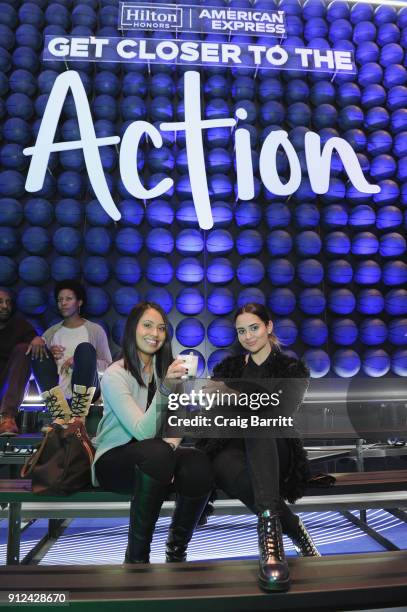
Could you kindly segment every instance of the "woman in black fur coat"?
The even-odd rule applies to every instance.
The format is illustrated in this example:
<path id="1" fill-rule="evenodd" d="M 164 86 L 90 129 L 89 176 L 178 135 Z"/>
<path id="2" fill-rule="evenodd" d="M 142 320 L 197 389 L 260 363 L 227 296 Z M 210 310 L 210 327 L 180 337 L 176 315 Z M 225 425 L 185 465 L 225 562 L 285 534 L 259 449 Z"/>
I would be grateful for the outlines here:
<path id="1" fill-rule="evenodd" d="M 320 556 L 301 520 L 286 506 L 285 499 L 292 503 L 303 495 L 310 475 L 306 454 L 300 439 L 292 437 L 288 438 L 267 437 L 257 438 L 247 437 L 243 439 L 210 439 L 200 440 L 197 445 L 211 457 L 217 486 L 231 496 L 239 499 L 258 516 L 259 556 L 259 582 L 261 587 L 267 590 L 287 590 L 289 586 L 289 572 L 283 549 L 282 530 L 292 539 L 298 553 L 304 556 Z M 262 304 L 250 303 L 239 309 L 235 316 L 235 322 L 238 338 L 246 354 L 226 358 L 214 368 L 214 381 L 209 383 L 209 391 L 223 385 L 215 380 L 239 379 L 238 384 L 234 381 L 229 383 L 233 390 L 248 393 L 259 389 L 255 379 L 278 379 L 278 388 L 283 391 L 284 401 L 280 402 L 278 414 L 283 414 L 288 409 L 291 416 L 300 407 L 309 382 L 309 370 L 303 362 L 288 356 L 281 352 L 278 341 L 273 332 L 273 326 L 269 312 Z M 285 385 L 281 379 L 288 379 Z"/>

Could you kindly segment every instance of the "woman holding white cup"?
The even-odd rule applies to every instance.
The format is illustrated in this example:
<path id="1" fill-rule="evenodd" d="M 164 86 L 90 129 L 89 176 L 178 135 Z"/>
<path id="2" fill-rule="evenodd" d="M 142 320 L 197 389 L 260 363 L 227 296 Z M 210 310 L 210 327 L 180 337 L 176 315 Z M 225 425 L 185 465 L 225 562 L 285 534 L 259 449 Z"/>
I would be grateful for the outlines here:
<path id="1" fill-rule="evenodd" d="M 172 483 L 176 493 L 176 504 L 166 545 L 166 562 L 186 561 L 186 549 L 204 508 L 213 485 L 210 462 L 205 454 L 197 449 L 180 447 L 181 438 L 160 438 L 163 408 L 162 397 L 169 394 L 163 384 L 164 379 L 169 381 L 184 378 L 187 369 L 182 359 L 173 360 L 166 314 L 158 304 L 142 301 L 131 310 L 126 323 L 123 340 L 123 359 L 110 365 L 102 379 L 101 386 L 104 403 L 104 414 L 98 428 L 95 441 L 96 453 L 93 468 L 93 482 L 108 490 L 132 493 L 128 545 L 125 558 L 126 563 L 148 563 L 151 543 L 156 522 L 163 502 Z"/>

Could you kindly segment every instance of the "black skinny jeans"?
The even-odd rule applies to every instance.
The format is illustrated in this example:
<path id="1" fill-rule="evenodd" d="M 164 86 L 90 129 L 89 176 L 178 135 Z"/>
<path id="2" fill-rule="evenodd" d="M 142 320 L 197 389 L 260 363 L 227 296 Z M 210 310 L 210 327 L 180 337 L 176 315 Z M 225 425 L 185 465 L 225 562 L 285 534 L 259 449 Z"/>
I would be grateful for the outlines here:
<path id="1" fill-rule="evenodd" d="M 99 380 L 97 370 L 97 358 L 96 351 L 93 345 L 87 342 L 84 342 L 79 344 L 75 350 L 73 358 L 74 360 L 71 383 L 73 389 L 73 385 L 82 385 L 88 387 L 96 387 L 96 391 L 94 397 L 96 400 L 100 395 L 100 391 Z M 32 367 L 34 375 L 41 392 L 47 391 L 58 385 L 59 378 L 58 374 L 57 365 L 51 352 L 47 349 L 48 359 L 32 359 Z"/>
<path id="2" fill-rule="evenodd" d="M 124 493 L 132 493 L 134 489 L 135 468 L 137 465 L 140 470 L 164 485 L 170 485 L 173 477 L 175 492 L 187 497 L 200 497 L 209 494 L 213 487 L 213 481 L 211 464 L 205 453 L 193 448 L 179 447 L 174 451 L 169 444 L 160 439 L 147 439 L 142 441 L 132 440 L 124 445 L 113 448 L 102 455 L 95 464 L 95 471 L 98 482 L 105 490 Z"/>
<path id="3" fill-rule="evenodd" d="M 267 510 L 279 513 L 284 533 L 288 533 L 295 530 L 298 524 L 298 517 L 292 512 L 281 498 L 279 491 L 279 480 L 287 475 L 290 465 L 290 451 L 287 440 L 282 438 L 247 438 L 230 440 L 226 447 L 216 455 L 212 463 L 216 486 L 220 488 L 233 498 L 238 498 L 255 514 Z"/>

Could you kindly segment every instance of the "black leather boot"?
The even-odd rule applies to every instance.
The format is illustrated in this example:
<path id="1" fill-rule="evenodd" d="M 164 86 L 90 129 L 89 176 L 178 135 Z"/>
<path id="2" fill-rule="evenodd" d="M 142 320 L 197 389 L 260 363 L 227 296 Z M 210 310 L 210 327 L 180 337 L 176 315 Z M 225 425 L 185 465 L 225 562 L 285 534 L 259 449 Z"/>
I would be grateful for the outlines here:
<path id="1" fill-rule="evenodd" d="M 259 584 L 261 588 L 267 591 L 284 591 L 288 590 L 290 582 L 288 565 L 285 556 L 283 545 L 283 539 L 279 515 L 269 510 L 259 513 L 258 524 L 259 554 Z"/>
<path id="2" fill-rule="evenodd" d="M 186 551 L 191 538 L 209 498 L 210 494 L 200 497 L 192 498 L 180 495 L 177 495 L 175 508 L 166 544 L 166 562 L 181 562 L 186 561 L 187 556 Z"/>
<path id="3" fill-rule="evenodd" d="M 125 556 L 125 563 L 149 563 L 150 547 L 156 523 L 158 519 L 162 505 L 167 493 L 168 487 L 157 481 L 141 471 L 137 466 L 136 469 L 134 495 L 131 500 L 129 525 L 128 544 Z"/>
<path id="4" fill-rule="evenodd" d="M 288 537 L 289 536 L 293 543 L 298 555 L 305 557 L 313 556 L 320 557 L 321 555 L 315 545 L 308 531 L 300 518 L 299 517 L 299 522 L 296 530 L 294 531 L 287 532 Z"/>

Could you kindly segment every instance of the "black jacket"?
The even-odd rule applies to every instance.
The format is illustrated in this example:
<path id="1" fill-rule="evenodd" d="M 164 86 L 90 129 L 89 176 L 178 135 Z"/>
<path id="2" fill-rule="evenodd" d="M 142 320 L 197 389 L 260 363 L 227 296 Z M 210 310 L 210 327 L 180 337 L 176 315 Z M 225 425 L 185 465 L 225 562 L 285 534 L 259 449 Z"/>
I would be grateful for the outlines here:
<path id="1" fill-rule="evenodd" d="M 303 361 L 287 356 L 279 350 L 274 350 L 269 363 L 269 378 L 284 379 L 298 378 L 303 381 L 299 386 L 293 386 L 288 383 L 283 393 L 290 394 L 286 398 L 290 403 L 292 412 L 296 411 L 301 404 L 308 385 L 310 373 Z M 302 442 L 299 438 L 287 438 L 291 455 L 290 468 L 287 476 L 280 484 L 280 492 L 282 497 L 292 503 L 303 495 L 311 474 L 306 454 Z M 226 358 L 214 368 L 214 378 L 225 379 L 236 379 L 241 378 L 246 363 L 244 354 Z M 213 458 L 227 445 L 228 439 L 203 439 L 198 441 L 196 446 Z"/>

